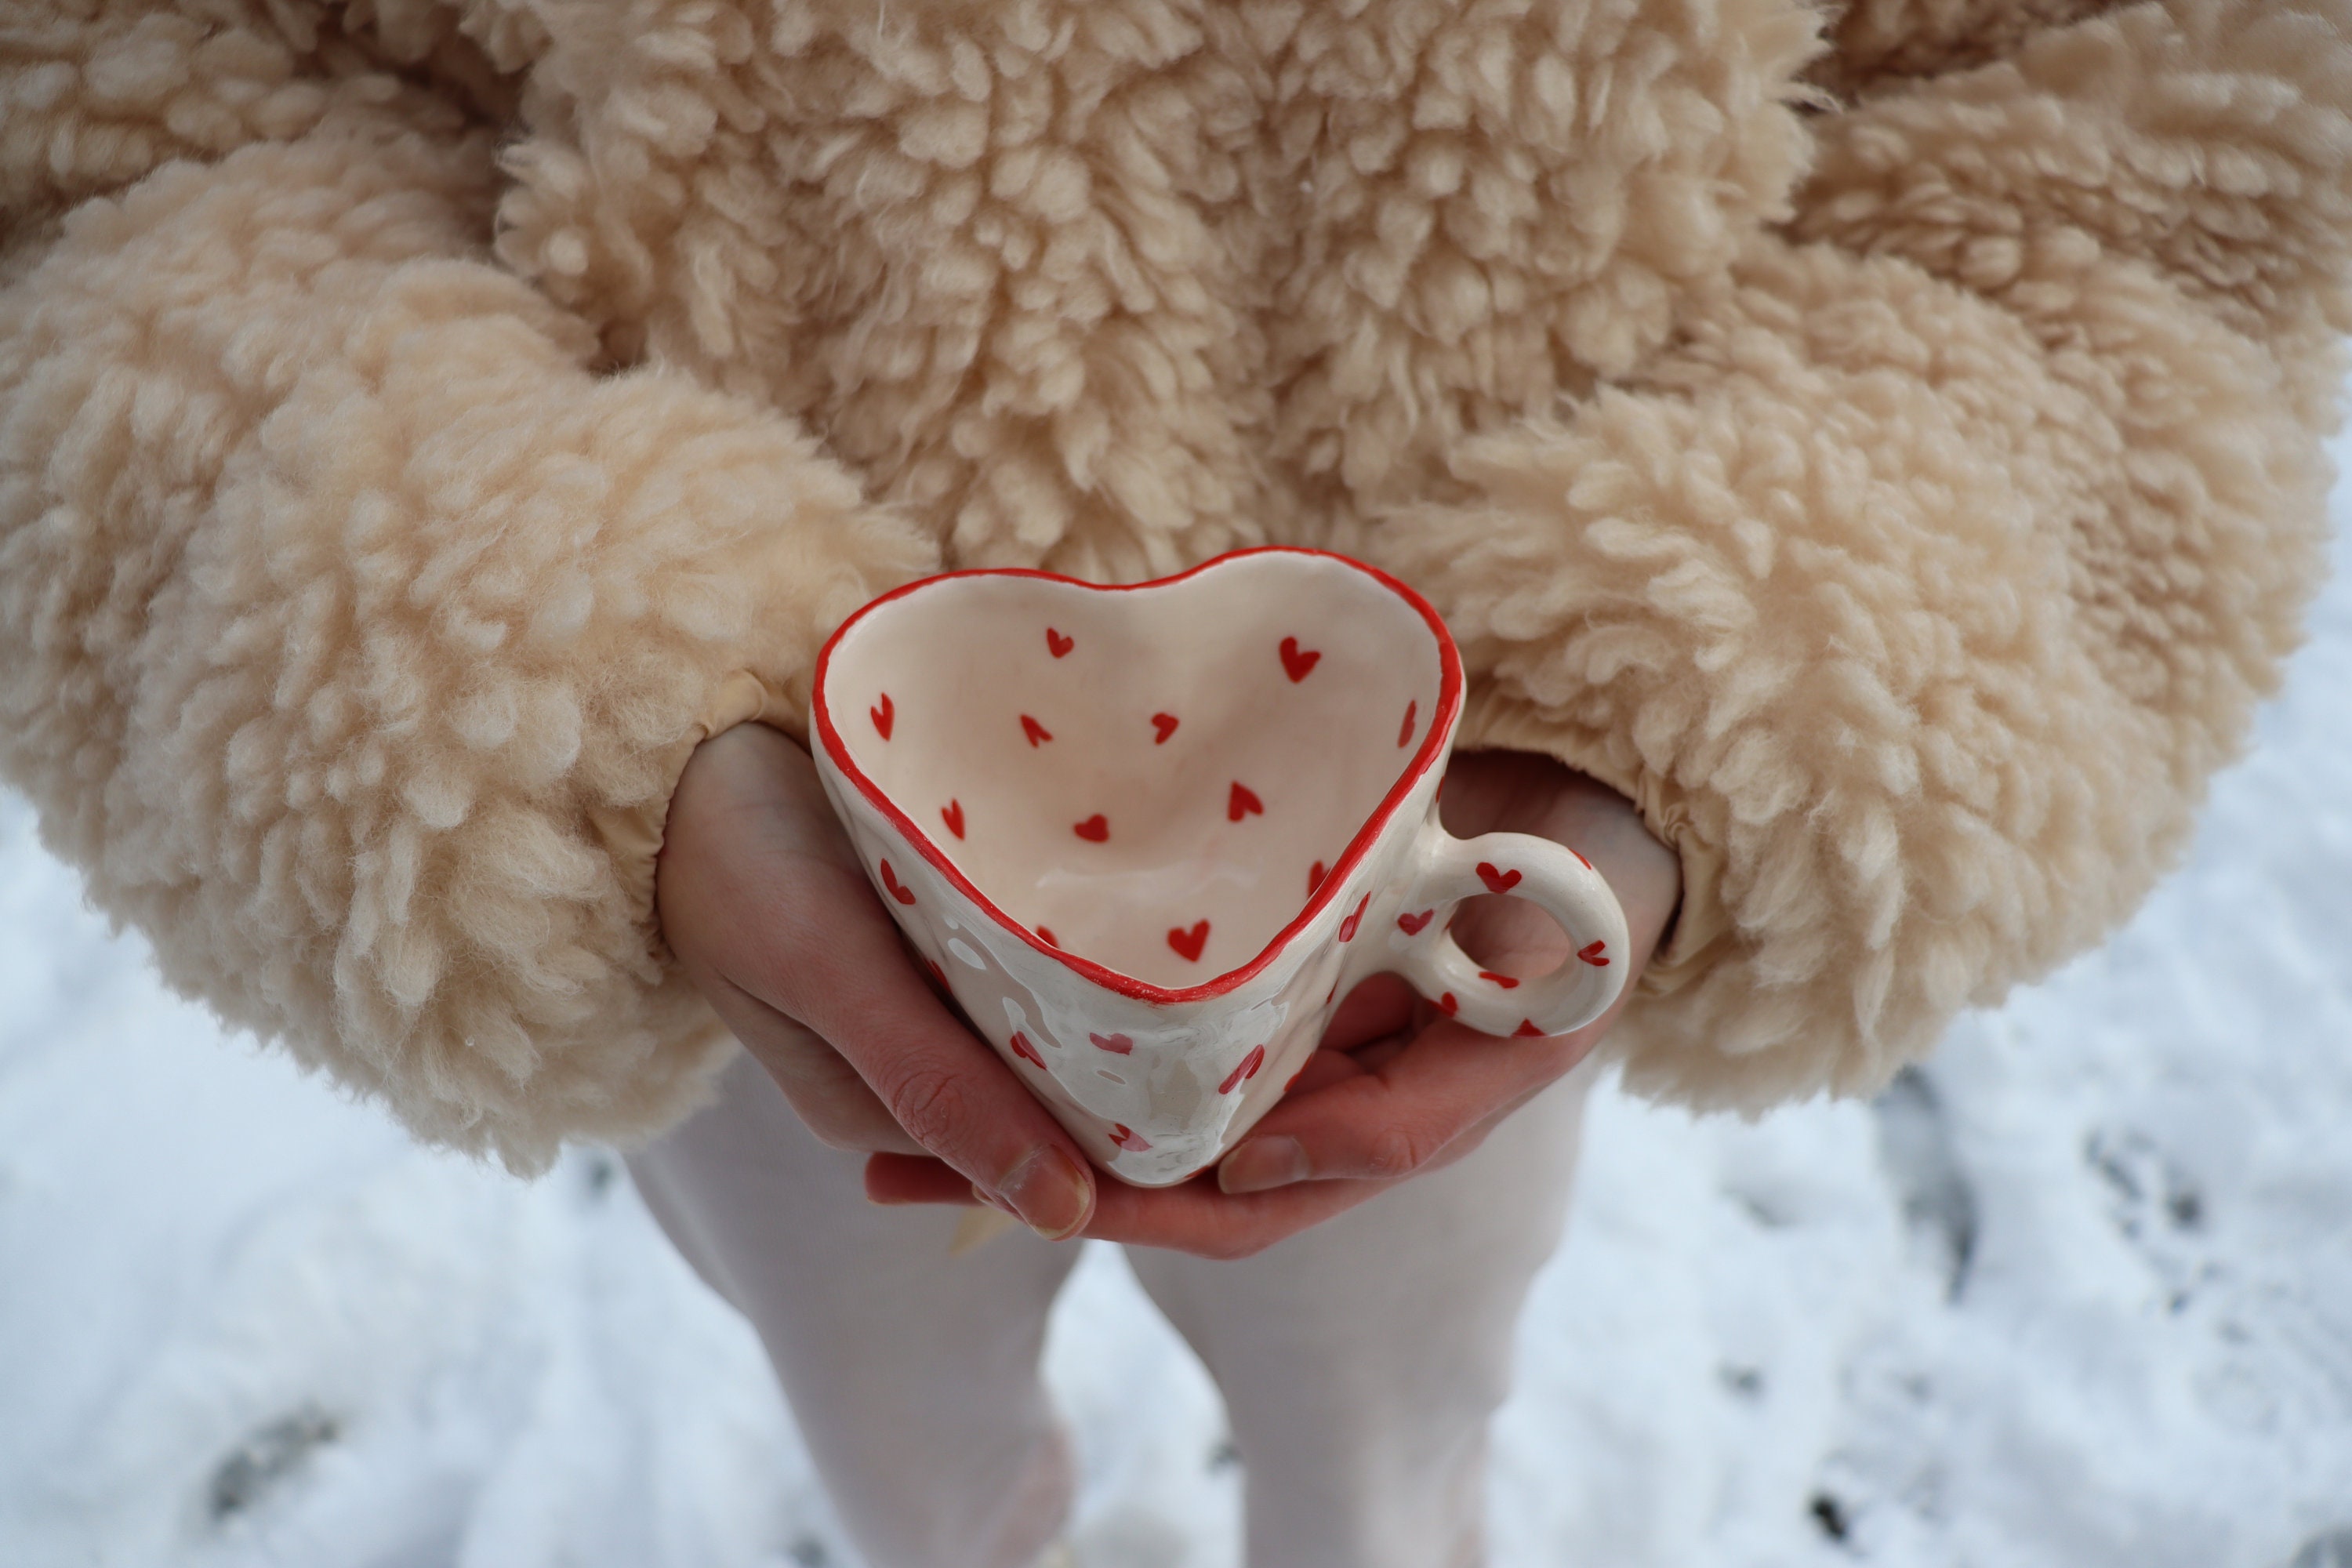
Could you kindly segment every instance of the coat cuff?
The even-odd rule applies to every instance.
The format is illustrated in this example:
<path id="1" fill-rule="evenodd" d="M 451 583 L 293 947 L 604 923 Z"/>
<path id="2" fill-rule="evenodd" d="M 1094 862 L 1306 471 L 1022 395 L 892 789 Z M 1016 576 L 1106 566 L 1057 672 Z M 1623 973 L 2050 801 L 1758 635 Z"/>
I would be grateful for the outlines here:
<path id="1" fill-rule="evenodd" d="M 490 149 L 356 113 L 293 144 L 247 147 L 215 164 L 173 163 L 115 201 L 77 208 L 35 265 L 0 291 L 0 769 L 37 803 L 49 843 L 84 869 L 92 902 L 148 936 L 169 983 L 387 1107 L 421 1138 L 540 1171 L 566 1139 L 642 1140 L 690 1112 L 730 1047 L 704 1001 L 651 942 L 651 879 L 667 800 L 693 745 L 733 713 L 768 711 L 796 729 L 816 650 L 832 626 L 878 592 L 938 567 L 938 547 L 775 414 L 657 366 L 600 374 L 593 333 L 475 249 Z M 129 408 L 209 411 L 149 426 Z"/>

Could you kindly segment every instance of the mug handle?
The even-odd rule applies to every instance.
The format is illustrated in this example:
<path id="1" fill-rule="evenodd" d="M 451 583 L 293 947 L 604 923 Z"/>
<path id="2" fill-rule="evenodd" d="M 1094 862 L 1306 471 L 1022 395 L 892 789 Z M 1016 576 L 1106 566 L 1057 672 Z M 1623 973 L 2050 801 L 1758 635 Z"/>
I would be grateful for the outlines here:
<path id="1" fill-rule="evenodd" d="M 1624 984 L 1628 932 L 1622 908 L 1605 879 L 1573 850 L 1548 838 L 1502 831 L 1464 840 L 1446 833 L 1432 818 L 1417 845 L 1419 869 L 1397 925 L 1405 948 L 1397 967 L 1409 984 L 1472 1029 L 1496 1036 L 1565 1034 L 1593 1021 L 1613 1003 Z M 1570 954 L 1549 974 L 1514 981 L 1480 969 L 1457 944 L 1447 929 L 1461 900 L 1489 891 L 1529 900 L 1549 913 L 1570 937 Z"/>

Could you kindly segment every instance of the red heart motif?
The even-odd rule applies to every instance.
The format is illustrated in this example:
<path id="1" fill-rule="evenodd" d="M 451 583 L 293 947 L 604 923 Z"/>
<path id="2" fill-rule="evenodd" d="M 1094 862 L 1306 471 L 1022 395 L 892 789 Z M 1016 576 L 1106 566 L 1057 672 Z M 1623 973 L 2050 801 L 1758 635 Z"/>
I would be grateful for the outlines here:
<path id="1" fill-rule="evenodd" d="M 1034 718 L 1024 713 L 1021 715 L 1021 723 L 1025 736 L 1034 749 L 1041 742 L 1053 740 L 1053 734 Z"/>
<path id="2" fill-rule="evenodd" d="M 1105 1051 L 1120 1055 L 1130 1055 L 1134 1047 L 1132 1038 L 1123 1034 L 1105 1035 L 1090 1032 L 1088 1037 L 1095 1046 Z"/>
<path id="3" fill-rule="evenodd" d="M 1181 928 L 1171 928 L 1167 933 L 1167 941 L 1171 949 L 1190 962 L 1199 962 L 1211 929 L 1208 920 L 1201 920 L 1189 931 Z"/>
<path id="4" fill-rule="evenodd" d="M 1408 701 L 1397 743 L 1400 749 L 1409 744 L 1416 728 L 1417 700 Z"/>
<path id="5" fill-rule="evenodd" d="M 1571 848 L 1571 852 L 1588 870 L 1595 869 L 1591 863 L 1581 853 Z"/>
<path id="6" fill-rule="evenodd" d="M 889 862 L 885 858 L 879 861 L 880 875 L 887 890 L 901 904 L 911 905 L 916 902 L 916 897 L 910 889 L 898 883 Z"/>
<path id="7" fill-rule="evenodd" d="M 1042 1070 L 1045 1068 L 1045 1064 L 1023 1032 L 1016 1031 L 1010 1037 L 1009 1047 L 1016 1056 L 1030 1062 Z"/>
<path id="8" fill-rule="evenodd" d="M 1180 721 L 1176 716 L 1164 712 L 1156 712 L 1150 719 L 1156 731 L 1155 744 L 1164 744 L 1177 729 Z"/>
<path id="9" fill-rule="evenodd" d="M 1605 954 L 1605 942 L 1596 940 L 1579 952 L 1577 956 L 1585 963 L 1596 966 L 1607 966 L 1611 961 Z"/>
<path id="10" fill-rule="evenodd" d="M 1308 889 L 1310 897 L 1314 894 L 1327 876 L 1327 870 L 1323 862 L 1317 860 L 1311 865 L 1308 879 Z"/>
<path id="11" fill-rule="evenodd" d="M 934 959 L 926 958 L 924 962 L 929 973 L 942 992 L 950 990 L 946 973 L 940 964 Z"/>
<path id="12" fill-rule="evenodd" d="M 941 815 L 944 822 L 955 837 L 961 839 L 965 837 L 964 826 L 964 815 L 959 800 L 951 800 L 948 806 L 942 809 Z"/>
<path id="13" fill-rule="evenodd" d="M 1458 1002 L 1453 993 L 1448 992 L 1442 994 L 1436 1004 L 1440 1011 L 1451 1017 L 1458 1012 Z"/>
<path id="14" fill-rule="evenodd" d="M 1279 648 L 1282 662 L 1290 680 L 1294 683 L 1301 681 L 1312 671 L 1322 655 L 1317 650 L 1301 651 L 1296 637 L 1284 638 Z"/>
<path id="15" fill-rule="evenodd" d="M 1543 1032 L 1535 1026 L 1531 1020 L 1523 1019 L 1519 1026 L 1513 1032 L 1515 1037 L 1543 1037 Z"/>
<path id="16" fill-rule="evenodd" d="M 886 692 L 881 694 L 880 703 L 869 709 L 869 714 L 881 738 L 887 741 L 890 738 L 895 720 L 895 706 L 889 695 Z"/>
<path id="17" fill-rule="evenodd" d="M 1433 909 L 1415 914 L 1400 914 L 1397 924 L 1407 935 L 1416 935 L 1426 927 L 1433 916 Z"/>
<path id="18" fill-rule="evenodd" d="M 1135 1152 L 1148 1152 L 1152 1146 L 1150 1142 L 1122 1124 L 1114 1123 L 1110 1136 L 1114 1144 L 1125 1151 Z"/>
<path id="19" fill-rule="evenodd" d="M 1040 925 L 1034 928 L 1036 933 L 1045 943 L 1057 949 L 1061 945 L 1049 928 Z"/>
<path id="20" fill-rule="evenodd" d="M 1518 884 L 1522 874 L 1517 870 L 1501 871 L 1490 863 L 1481 861 L 1476 868 L 1477 874 L 1490 892 L 1499 894 L 1507 892 Z"/>
<path id="21" fill-rule="evenodd" d="M 1369 902 L 1369 890 L 1360 900 L 1355 910 L 1343 920 L 1339 931 L 1339 939 L 1342 943 L 1351 942 L 1357 931 L 1359 923 Z"/>
<path id="22" fill-rule="evenodd" d="M 1263 814 L 1264 808 L 1260 798 L 1244 784 L 1236 781 L 1232 784 L 1229 795 L 1228 812 L 1229 821 L 1238 822 L 1248 814 Z"/>
<path id="23" fill-rule="evenodd" d="M 1252 1047 L 1220 1085 L 1219 1094 L 1229 1093 L 1243 1081 L 1254 1077 L 1262 1066 L 1265 1058 L 1265 1047 L 1261 1045 Z"/>
<path id="24" fill-rule="evenodd" d="M 1066 656 L 1074 646 L 1075 638 L 1060 635 L 1055 629 L 1049 626 L 1045 633 L 1046 642 L 1053 658 L 1057 659 Z"/>
<path id="25" fill-rule="evenodd" d="M 1494 984 L 1506 990 L 1516 988 L 1520 983 L 1520 979 L 1481 969 L 1478 973 L 1480 978 Z"/>
<path id="26" fill-rule="evenodd" d="M 1081 838 L 1098 843 L 1106 841 L 1109 834 L 1108 820 L 1104 815 L 1098 813 L 1089 818 L 1074 826 L 1073 831 Z"/>

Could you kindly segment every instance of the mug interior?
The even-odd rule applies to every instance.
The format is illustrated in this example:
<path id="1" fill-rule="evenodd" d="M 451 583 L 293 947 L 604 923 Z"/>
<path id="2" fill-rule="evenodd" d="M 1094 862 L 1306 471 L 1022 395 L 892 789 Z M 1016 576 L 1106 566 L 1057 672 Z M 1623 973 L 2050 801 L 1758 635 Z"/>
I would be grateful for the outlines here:
<path id="1" fill-rule="evenodd" d="M 1227 557 L 1177 579 L 1109 590 L 1028 572 L 976 572 L 926 580 L 869 606 L 835 638 L 820 672 L 819 700 L 854 782 L 858 773 L 990 903 L 1051 945 L 1151 986 L 1188 990 L 1249 963 L 1300 913 L 1403 776 L 1435 758 L 1432 724 L 1450 721 L 1446 649 L 1433 613 L 1379 575 L 1339 558 L 1307 552 L 1264 551 Z"/>

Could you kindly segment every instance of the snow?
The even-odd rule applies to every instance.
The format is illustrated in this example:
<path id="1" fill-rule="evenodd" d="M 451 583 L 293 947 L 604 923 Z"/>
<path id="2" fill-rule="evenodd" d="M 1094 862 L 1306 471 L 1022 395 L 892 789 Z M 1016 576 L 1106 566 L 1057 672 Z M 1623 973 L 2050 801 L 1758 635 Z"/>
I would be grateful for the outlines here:
<path id="1" fill-rule="evenodd" d="M 1933 1061 L 1875 1103 L 1811 1103 L 1746 1126 L 1599 1095 L 1567 1245 L 1538 1282 L 1521 1333 L 1519 1386 L 1497 1424 L 1492 1495 L 1496 1568 L 1883 1563 L 1910 1568 L 2334 1568 L 2352 1563 L 2352 486 L 2338 489 L 2336 572 L 2252 758 L 2219 780 L 2191 857 L 2112 943 L 2000 1009 L 1960 1023 Z M 162 992 L 137 941 L 110 936 L 34 839 L 29 812 L 0 796 L 0 1564 L 716 1568 L 851 1563 L 751 1333 L 670 1254 L 609 1154 L 580 1150 L 536 1185 L 412 1145 L 376 1110 L 346 1101 Z M 1087 1568 L 1232 1568 L 1240 1496 L 1212 1385 L 1109 1249 L 1092 1249 L 1057 1308 L 1046 1369 L 1085 1454 L 1076 1539 Z"/>

